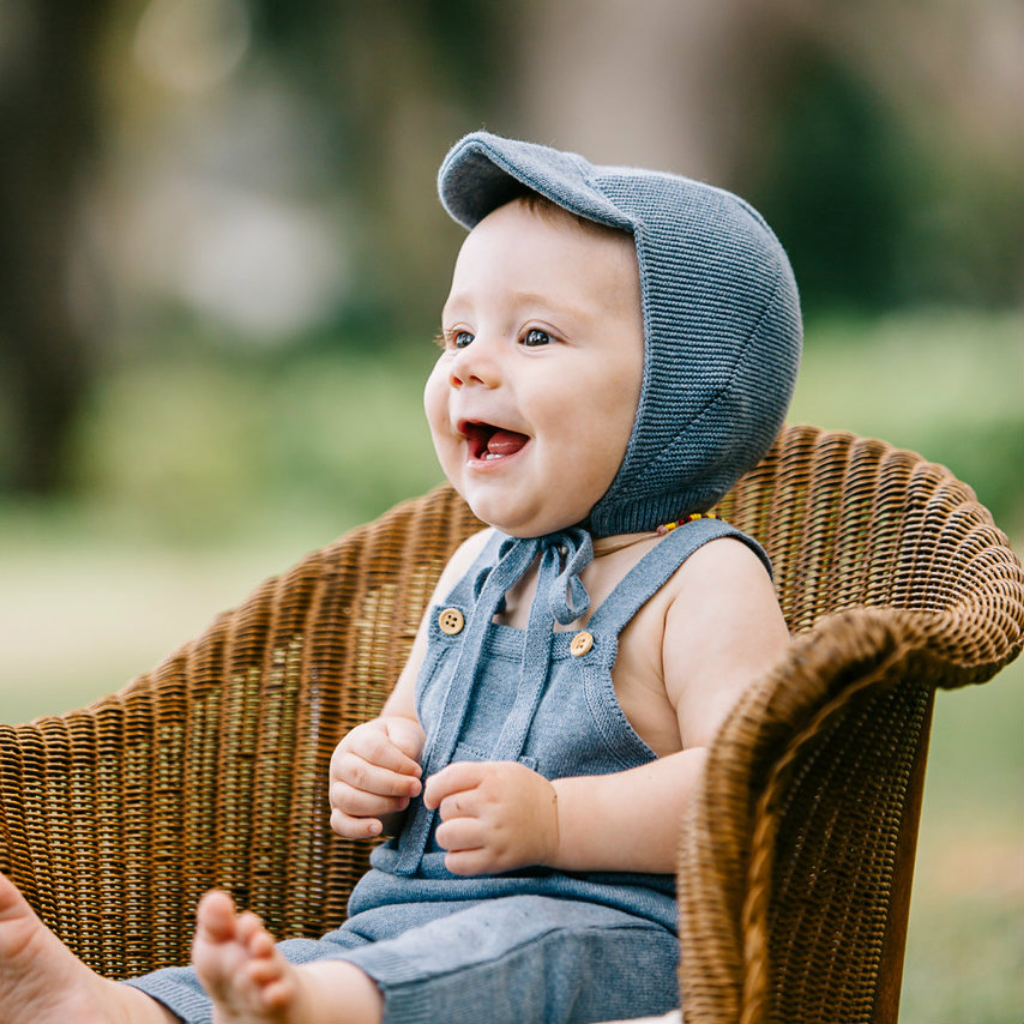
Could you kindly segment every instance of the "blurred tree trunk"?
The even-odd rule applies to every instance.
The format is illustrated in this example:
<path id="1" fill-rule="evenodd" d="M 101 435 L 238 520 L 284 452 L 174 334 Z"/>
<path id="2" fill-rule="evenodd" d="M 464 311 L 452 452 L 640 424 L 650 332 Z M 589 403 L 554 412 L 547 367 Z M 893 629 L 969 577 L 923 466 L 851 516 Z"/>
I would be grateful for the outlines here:
<path id="1" fill-rule="evenodd" d="M 6 4 L 0 52 L 0 373 L 8 438 L 7 467 L 0 469 L 0 488 L 19 493 L 52 493 L 65 482 L 68 433 L 93 376 L 94 347 L 73 307 L 72 256 L 79 227 L 83 179 L 98 149 L 97 84 L 93 57 L 109 9 L 107 0 L 25 0 Z"/>
<path id="2" fill-rule="evenodd" d="M 257 36 L 281 57 L 293 82 L 300 83 L 331 113 L 337 133 L 336 161 L 354 205 L 348 242 L 357 257 L 354 307 L 362 330 L 380 328 L 387 334 L 421 333 L 426 323 L 432 331 L 450 282 L 451 263 L 437 259 L 439 234 L 449 239 L 453 255 L 464 234 L 444 213 L 430 186 L 448 146 L 468 131 L 483 126 L 509 134 L 516 102 L 511 80 L 519 68 L 515 55 L 522 42 L 523 12 L 540 0 L 520 0 L 519 4 L 481 3 L 477 0 L 408 0 L 368 3 L 363 0 L 335 0 L 330 4 L 282 4 L 267 0 L 251 0 Z"/>

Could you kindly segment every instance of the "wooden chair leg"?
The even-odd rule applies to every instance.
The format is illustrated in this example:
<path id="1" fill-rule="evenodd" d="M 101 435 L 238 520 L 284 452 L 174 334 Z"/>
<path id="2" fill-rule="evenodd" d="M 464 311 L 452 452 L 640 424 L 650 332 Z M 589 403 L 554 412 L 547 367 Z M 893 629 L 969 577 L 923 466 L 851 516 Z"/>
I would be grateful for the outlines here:
<path id="1" fill-rule="evenodd" d="M 934 692 L 927 706 L 922 727 L 921 739 L 914 763 L 908 788 L 904 814 L 896 856 L 890 914 L 883 943 L 882 962 L 883 966 L 876 994 L 872 1017 L 874 1024 L 897 1024 L 899 1013 L 909 912 L 924 786 L 932 716 L 934 707 Z"/>

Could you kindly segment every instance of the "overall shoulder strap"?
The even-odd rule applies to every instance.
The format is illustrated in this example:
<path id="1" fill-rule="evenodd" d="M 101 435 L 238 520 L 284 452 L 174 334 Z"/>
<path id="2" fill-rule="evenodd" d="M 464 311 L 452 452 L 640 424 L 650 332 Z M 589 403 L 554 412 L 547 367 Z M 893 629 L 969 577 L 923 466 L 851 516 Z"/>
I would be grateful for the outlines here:
<path id="1" fill-rule="evenodd" d="M 747 534 L 719 519 L 705 518 L 686 523 L 672 531 L 634 566 L 601 604 L 590 620 L 590 628 L 595 631 L 611 632 L 617 636 L 639 610 L 671 577 L 693 552 L 711 541 L 725 537 L 737 539 L 750 547 L 763 563 L 767 572 L 771 575 L 771 563 L 761 545 Z"/>

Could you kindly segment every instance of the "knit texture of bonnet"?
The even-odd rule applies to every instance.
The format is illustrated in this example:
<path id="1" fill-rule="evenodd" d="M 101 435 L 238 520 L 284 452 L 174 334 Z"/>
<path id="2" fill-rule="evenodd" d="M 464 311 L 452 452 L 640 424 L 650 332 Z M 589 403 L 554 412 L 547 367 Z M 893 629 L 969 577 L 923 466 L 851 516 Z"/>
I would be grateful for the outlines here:
<path id="1" fill-rule="evenodd" d="M 592 165 L 579 155 L 477 131 L 456 142 L 440 168 L 438 184 L 442 204 L 454 219 L 470 230 L 497 207 L 531 190 L 576 215 L 633 234 L 639 263 L 645 336 L 645 364 L 640 401 L 627 452 L 614 481 L 583 524 L 594 537 L 653 529 L 660 524 L 712 506 L 767 452 L 780 429 L 791 398 L 800 359 L 802 331 L 797 287 L 785 251 L 762 217 L 747 203 L 730 192 L 676 175 L 633 168 Z"/>

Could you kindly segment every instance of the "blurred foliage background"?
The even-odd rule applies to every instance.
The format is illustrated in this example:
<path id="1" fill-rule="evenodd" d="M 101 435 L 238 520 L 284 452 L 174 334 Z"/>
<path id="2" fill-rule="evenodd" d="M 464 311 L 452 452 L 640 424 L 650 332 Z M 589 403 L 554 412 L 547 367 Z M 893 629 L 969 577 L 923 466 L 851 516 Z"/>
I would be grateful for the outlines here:
<path id="1" fill-rule="evenodd" d="M 1024 534 L 1022 101 L 1024 14 L 1012 0 L 828 3 L 799 0 L 523 0 L 517 4 L 447 0 L 282 4 L 253 0 L 0 0 L 0 652 L 0 718 L 9 721 L 65 710 L 117 687 L 299 555 L 440 479 L 418 406 L 459 230 L 435 201 L 435 169 L 452 141 L 477 126 L 581 151 L 594 161 L 657 166 L 731 187 L 759 205 L 790 251 L 806 307 L 806 358 L 791 418 L 883 437 L 945 463 L 972 485 L 1019 547 Z M 987 687 L 939 698 L 911 926 L 903 1019 L 912 1022 L 1005 1022 L 1024 1018 L 1024 716 L 1019 665 Z"/>

